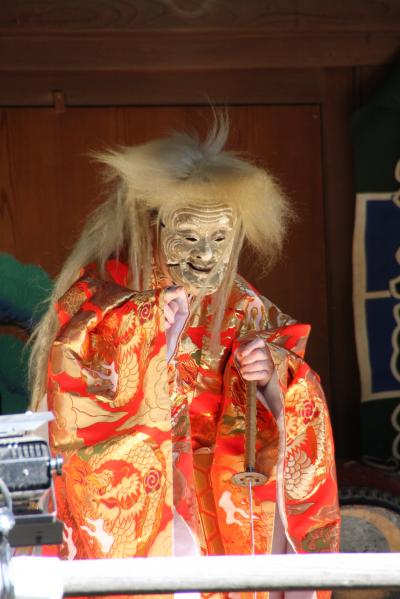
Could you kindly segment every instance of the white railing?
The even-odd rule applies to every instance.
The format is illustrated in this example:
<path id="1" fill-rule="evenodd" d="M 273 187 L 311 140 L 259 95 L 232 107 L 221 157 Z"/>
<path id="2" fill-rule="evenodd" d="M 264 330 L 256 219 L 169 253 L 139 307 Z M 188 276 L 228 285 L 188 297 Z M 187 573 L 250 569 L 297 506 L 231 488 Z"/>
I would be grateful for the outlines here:
<path id="1" fill-rule="evenodd" d="M 18 557 L 12 559 L 10 575 L 15 591 L 15 599 L 37 599 L 48 598 L 55 599 L 64 595 L 151 594 L 157 594 L 190 591 L 210 592 L 215 591 L 247 591 L 313 589 L 371 589 L 375 588 L 400 589 L 400 553 L 377 553 L 345 554 L 336 554 L 186 557 L 172 558 L 149 558 L 61 561 L 56 558 Z M 34 589 L 34 580 L 38 588 Z"/>

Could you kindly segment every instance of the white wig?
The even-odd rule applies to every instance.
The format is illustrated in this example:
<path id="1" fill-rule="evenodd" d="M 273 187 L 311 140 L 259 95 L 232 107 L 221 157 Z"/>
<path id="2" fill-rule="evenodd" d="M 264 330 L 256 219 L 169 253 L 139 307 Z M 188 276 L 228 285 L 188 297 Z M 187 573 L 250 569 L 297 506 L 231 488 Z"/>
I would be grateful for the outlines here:
<path id="1" fill-rule="evenodd" d="M 196 135 L 177 133 L 133 147 L 122 147 L 93 155 L 104 166 L 105 179 L 114 186 L 110 197 L 95 210 L 89 218 L 80 237 L 57 279 L 49 309 L 34 335 L 31 363 L 31 379 L 33 386 L 33 408 L 37 405 L 44 392 L 49 349 L 57 333 L 57 321 L 54 304 L 76 280 L 82 268 L 89 263 L 97 262 L 103 274 L 105 263 L 110 256 L 118 256 L 122 250 L 127 251 L 134 289 L 148 289 L 151 283 L 152 245 L 151 229 L 156 214 L 161 216 L 177 208 L 210 200 L 231 206 L 237 217 L 235 248 L 223 286 L 217 293 L 214 340 L 218 335 L 226 303 L 237 268 L 238 257 L 244 239 L 270 264 L 281 248 L 287 223 L 292 216 L 285 195 L 270 174 L 234 153 L 223 150 L 229 131 L 227 119 L 220 115 L 215 121 L 206 139 L 202 140 Z"/>

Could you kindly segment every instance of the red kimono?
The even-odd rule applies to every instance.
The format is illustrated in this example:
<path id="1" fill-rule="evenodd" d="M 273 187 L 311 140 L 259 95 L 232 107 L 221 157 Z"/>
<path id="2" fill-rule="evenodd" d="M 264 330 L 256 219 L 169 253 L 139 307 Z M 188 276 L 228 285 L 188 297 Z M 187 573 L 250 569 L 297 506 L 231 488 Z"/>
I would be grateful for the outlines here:
<path id="1" fill-rule="evenodd" d="M 251 553 L 251 526 L 253 522 L 256 553 L 337 551 L 339 519 L 332 435 L 327 408 L 317 375 L 302 360 L 310 327 L 294 322 L 237 276 L 224 317 L 218 357 L 209 349 L 212 320 L 209 297 L 205 297 L 195 315 L 179 329 L 172 359 L 168 363 L 163 311 L 163 281 L 155 272 L 154 290 L 139 293 L 127 288 L 129 273 L 125 264 L 111 259 L 107 264 L 108 280 L 101 280 L 90 266 L 56 305 L 61 328 L 51 351 L 48 375 L 48 407 L 57 416 L 50 429 L 50 440 L 54 451 L 64 456 L 64 473 L 56 481 L 58 516 L 66 524 L 60 556 L 67 559 L 176 555 L 180 528 L 202 555 Z M 268 343 L 277 372 L 264 393 L 259 392 L 257 423 L 257 469 L 269 478 L 265 485 L 253 489 L 253 515 L 249 513 L 249 490 L 233 485 L 231 475 L 244 470 L 244 442 L 246 387 L 235 366 L 232 353 L 239 338 L 259 335 Z M 327 591 L 318 593 L 319 598 L 330 596 Z"/>

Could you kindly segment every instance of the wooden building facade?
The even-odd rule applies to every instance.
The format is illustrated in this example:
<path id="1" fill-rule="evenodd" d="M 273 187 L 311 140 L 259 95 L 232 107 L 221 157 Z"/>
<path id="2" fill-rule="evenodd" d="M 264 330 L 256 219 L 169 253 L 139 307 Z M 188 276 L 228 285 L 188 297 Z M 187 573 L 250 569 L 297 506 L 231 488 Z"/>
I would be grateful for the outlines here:
<path id="1" fill-rule="evenodd" d="M 339 457 L 356 457 L 358 449 L 359 380 L 354 340 L 351 251 L 354 216 L 350 122 L 352 112 L 365 101 L 374 85 L 396 65 L 400 44 L 400 4 L 395 0 L 272 0 L 85 0 L 3 0 L 0 8 L 0 251 L 10 252 L 24 263 L 39 263 L 52 275 L 56 275 L 86 216 L 101 198 L 101 176 L 88 157 L 89 151 L 115 144 L 136 144 L 173 129 L 196 128 L 203 132 L 210 117 L 210 105 L 227 107 L 232 124 L 230 147 L 250 154 L 275 174 L 292 200 L 299 218 L 291 230 L 281 262 L 263 278 L 245 255 L 241 270 L 255 285 L 285 311 L 314 326 L 307 358 L 321 375 L 330 406 Z"/>

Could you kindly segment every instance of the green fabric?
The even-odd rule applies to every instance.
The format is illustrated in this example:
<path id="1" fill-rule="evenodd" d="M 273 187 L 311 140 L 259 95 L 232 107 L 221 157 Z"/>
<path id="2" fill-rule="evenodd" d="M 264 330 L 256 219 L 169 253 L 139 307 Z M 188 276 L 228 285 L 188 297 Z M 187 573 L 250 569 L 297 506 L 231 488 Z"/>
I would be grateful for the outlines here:
<path id="1" fill-rule="evenodd" d="M 0 335 L 0 391 L 1 413 L 6 414 L 18 413 L 26 411 L 29 402 L 27 388 L 27 369 L 28 351 L 24 351 L 24 343 L 12 335 Z"/>
<path id="2" fill-rule="evenodd" d="M 7 325 L 15 325 L 25 329 L 28 335 L 47 309 L 47 300 L 51 293 L 53 283 L 48 275 L 39 265 L 24 265 L 10 254 L 0 253 L 0 324 Z M 26 411 L 29 403 L 27 384 L 27 367 L 29 356 L 29 348 L 18 338 L 6 332 L 0 335 L 0 413 L 5 414 L 17 413 Z M 3 333 L 8 326 L 2 326 Z"/>
<path id="3" fill-rule="evenodd" d="M 361 433 L 362 455 L 374 457 L 381 461 L 385 461 L 387 458 L 392 456 L 393 443 L 395 442 L 399 432 L 395 430 L 390 426 L 393 412 L 399 403 L 399 399 L 390 399 L 370 401 L 362 403 L 361 416 Z"/>
<path id="4" fill-rule="evenodd" d="M 352 134 L 355 151 L 354 159 L 355 173 L 355 183 L 357 192 L 380 192 L 391 191 L 399 187 L 394 177 L 394 169 L 400 157 L 399 137 L 400 129 L 400 70 L 395 70 L 387 80 L 384 85 L 375 92 L 367 104 L 354 113 L 352 120 Z"/>
<path id="5" fill-rule="evenodd" d="M 0 296 L 0 323 L 6 322 L 17 323 L 30 328 L 34 322 L 39 320 L 47 308 L 46 301 L 50 294 L 52 289 L 52 282 L 49 276 L 40 266 L 34 265 L 25 265 L 21 263 L 10 254 L 0 253 L 0 279 L 1 283 Z"/>

